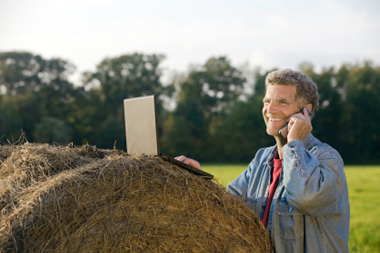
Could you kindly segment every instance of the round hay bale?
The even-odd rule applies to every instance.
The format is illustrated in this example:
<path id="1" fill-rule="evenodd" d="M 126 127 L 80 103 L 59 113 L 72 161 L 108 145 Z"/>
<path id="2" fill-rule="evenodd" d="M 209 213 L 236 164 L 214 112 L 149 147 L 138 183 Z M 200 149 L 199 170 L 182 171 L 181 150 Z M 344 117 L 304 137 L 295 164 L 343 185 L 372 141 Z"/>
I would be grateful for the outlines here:
<path id="1" fill-rule="evenodd" d="M 130 156 L 119 150 L 99 150 L 89 145 L 78 147 L 70 146 L 66 147 L 36 144 L 12 145 L 12 153 L 0 154 L 0 192 L 1 196 L 0 237 L 0 252 L 273 252 L 268 234 L 258 218 L 241 200 L 231 196 L 216 182 L 199 177 L 157 157 L 141 156 Z M 0 146 L 2 152 L 10 149 Z"/>

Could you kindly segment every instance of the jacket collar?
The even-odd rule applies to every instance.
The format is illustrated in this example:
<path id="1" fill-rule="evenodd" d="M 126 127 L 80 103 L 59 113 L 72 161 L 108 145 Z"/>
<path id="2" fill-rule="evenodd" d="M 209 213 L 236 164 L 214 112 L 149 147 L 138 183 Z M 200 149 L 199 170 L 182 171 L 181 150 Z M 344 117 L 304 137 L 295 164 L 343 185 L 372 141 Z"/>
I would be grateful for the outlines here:
<path id="1" fill-rule="evenodd" d="M 278 154 L 277 145 L 273 145 L 275 146 L 270 147 L 270 156 L 269 154 L 267 161 L 263 164 L 268 164 L 272 169 L 274 161 L 273 160 L 277 155 Z M 302 142 L 305 148 L 305 149 L 309 149 L 311 147 L 311 143 L 314 138 L 314 136 L 310 133 L 309 133 Z"/>

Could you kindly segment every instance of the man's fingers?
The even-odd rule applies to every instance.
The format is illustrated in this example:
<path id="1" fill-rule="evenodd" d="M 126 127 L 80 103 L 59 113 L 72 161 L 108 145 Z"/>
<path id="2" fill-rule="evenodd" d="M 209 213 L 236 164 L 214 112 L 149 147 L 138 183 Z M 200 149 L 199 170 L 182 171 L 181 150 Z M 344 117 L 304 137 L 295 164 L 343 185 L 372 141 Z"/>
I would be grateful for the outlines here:
<path id="1" fill-rule="evenodd" d="M 186 163 L 184 161 L 188 158 L 183 155 L 182 155 L 180 156 L 175 157 L 176 160 Z"/>
<path id="2" fill-rule="evenodd" d="M 179 161 L 189 165 L 198 169 L 201 170 L 201 167 L 199 162 L 193 159 L 189 158 L 185 157 L 187 156 L 182 155 L 180 156 L 175 157 L 175 159 Z"/>
<path id="3" fill-rule="evenodd" d="M 296 114 L 291 116 L 289 121 L 288 130 L 288 142 L 289 142 L 296 139 L 301 140 L 302 140 L 312 131 L 312 127 L 310 117 L 306 114 L 298 113 Z"/>
<path id="4" fill-rule="evenodd" d="M 192 159 L 188 158 L 187 158 L 185 163 L 200 170 L 201 170 L 201 166 L 200 166 L 199 162 L 198 162 Z"/>

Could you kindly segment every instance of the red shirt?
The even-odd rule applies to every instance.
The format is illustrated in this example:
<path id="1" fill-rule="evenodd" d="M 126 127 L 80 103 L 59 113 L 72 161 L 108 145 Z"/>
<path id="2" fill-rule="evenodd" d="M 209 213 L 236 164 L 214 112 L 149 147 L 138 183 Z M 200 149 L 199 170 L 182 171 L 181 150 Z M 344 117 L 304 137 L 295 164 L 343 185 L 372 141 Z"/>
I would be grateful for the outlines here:
<path id="1" fill-rule="evenodd" d="M 277 187 L 281 171 L 282 165 L 282 159 L 279 159 L 278 154 L 275 159 L 274 157 L 274 166 L 273 170 L 271 174 L 271 180 L 268 197 L 266 207 L 263 218 L 262 222 L 265 228 L 267 226 L 269 215 L 270 208 L 273 197 L 274 194 Z"/>

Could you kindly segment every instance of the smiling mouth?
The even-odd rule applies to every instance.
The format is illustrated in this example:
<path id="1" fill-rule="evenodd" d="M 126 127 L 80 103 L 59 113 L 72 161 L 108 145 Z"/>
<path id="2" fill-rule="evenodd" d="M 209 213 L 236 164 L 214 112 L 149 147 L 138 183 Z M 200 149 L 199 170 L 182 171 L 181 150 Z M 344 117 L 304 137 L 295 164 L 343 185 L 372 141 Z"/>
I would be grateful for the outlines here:
<path id="1" fill-rule="evenodd" d="M 278 122 L 284 120 L 282 119 L 268 118 L 269 121 L 273 121 Z"/>

